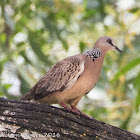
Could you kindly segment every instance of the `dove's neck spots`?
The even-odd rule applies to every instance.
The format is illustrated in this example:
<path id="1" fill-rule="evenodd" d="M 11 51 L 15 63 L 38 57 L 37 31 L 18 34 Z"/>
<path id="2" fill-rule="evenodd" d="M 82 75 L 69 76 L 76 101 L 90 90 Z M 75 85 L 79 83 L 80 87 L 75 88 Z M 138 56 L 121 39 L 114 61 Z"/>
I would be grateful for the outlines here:
<path id="1" fill-rule="evenodd" d="M 101 56 L 102 52 L 101 54 L 100 50 L 96 49 L 82 53 L 84 54 L 88 57 L 92 59 L 93 61 L 97 58 Z"/>

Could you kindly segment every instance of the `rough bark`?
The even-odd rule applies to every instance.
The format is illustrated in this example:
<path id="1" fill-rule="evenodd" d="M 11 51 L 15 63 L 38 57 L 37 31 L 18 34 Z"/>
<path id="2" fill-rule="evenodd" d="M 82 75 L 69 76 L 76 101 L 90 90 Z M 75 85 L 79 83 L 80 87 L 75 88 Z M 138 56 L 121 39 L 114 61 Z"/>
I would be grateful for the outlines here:
<path id="1" fill-rule="evenodd" d="M 86 140 L 95 140 L 93 139 L 102 140 L 140 140 L 140 136 L 137 135 L 126 131 L 121 129 L 104 123 L 96 120 L 95 119 L 91 120 L 73 113 L 68 112 L 63 109 L 42 104 L 27 102 L 23 101 L 11 100 L 0 98 L 0 139 L 20 139 L 18 140 L 26 139 L 39 140 L 37 139 L 44 140 L 52 139 L 69 140 L 79 140 L 77 139 Z"/>

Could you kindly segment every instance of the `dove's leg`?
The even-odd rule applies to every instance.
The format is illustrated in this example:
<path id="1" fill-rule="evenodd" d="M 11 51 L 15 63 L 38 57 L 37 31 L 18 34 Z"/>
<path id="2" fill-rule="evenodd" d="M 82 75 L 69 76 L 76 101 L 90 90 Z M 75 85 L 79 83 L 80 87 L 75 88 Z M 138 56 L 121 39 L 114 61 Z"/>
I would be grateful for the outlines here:
<path id="1" fill-rule="evenodd" d="M 74 112 L 75 113 L 79 115 L 80 115 L 80 112 L 76 110 L 74 110 L 74 109 L 69 107 L 65 104 L 62 102 L 59 104 L 66 109 L 68 111 Z"/>
<path id="2" fill-rule="evenodd" d="M 62 102 L 59 104 L 67 110 L 70 111 L 71 109 L 71 108 L 67 106 L 67 105 Z"/>
<path id="3" fill-rule="evenodd" d="M 79 113 L 76 113 L 84 116 L 90 119 L 94 119 L 93 118 L 89 116 L 82 112 L 74 106 L 71 106 L 72 110 L 74 110 L 74 111 Z"/>
<path id="4" fill-rule="evenodd" d="M 67 110 L 75 113 L 79 115 L 82 115 L 90 119 L 94 119 L 93 118 L 89 116 L 82 112 L 74 106 L 72 105 L 71 104 L 71 108 L 67 106 L 67 105 L 62 102 L 59 104 L 62 106 Z"/>

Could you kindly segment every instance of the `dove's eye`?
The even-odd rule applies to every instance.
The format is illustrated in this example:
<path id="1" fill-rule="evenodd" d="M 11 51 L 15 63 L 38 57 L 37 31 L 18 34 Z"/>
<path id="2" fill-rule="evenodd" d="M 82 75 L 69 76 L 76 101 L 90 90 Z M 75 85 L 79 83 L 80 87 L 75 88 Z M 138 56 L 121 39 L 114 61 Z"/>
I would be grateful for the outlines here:
<path id="1" fill-rule="evenodd" d="M 112 40 L 110 39 L 108 39 L 107 42 L 112 45 Z"/>

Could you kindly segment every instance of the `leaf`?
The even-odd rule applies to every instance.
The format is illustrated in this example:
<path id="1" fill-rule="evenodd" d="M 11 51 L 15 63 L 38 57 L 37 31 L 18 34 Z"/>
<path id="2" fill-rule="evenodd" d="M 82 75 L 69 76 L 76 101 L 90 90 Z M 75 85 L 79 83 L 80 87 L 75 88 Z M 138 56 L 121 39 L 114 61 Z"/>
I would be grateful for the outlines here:
<path id="1" fill-rule="evenodd" d="M 5 63 L 9 60 L 7 56 L 5 57 L 1 60 L 0 61 L 0 75 L 3 70 L 3 67 L 4 63 Z"/>
<path id="2" fill-rule="evenodd" d="M 134 80 L 134 83 L 133 84 L 135 88 L 139 89 L 140 87 L 140 72 Z"/>
<path id="3" fill-rule="evenodd" d="M 66 41 L 62 39 L 60 39 L 63 45 L 63 47 L 67 52 L 68 48 L 68 45 Z"/>
<path id="4" fill-rule="evenodd" d="M 3 85 L 6 90 L 7 90 L 13 85 L 9 84 L 5 84 Z"/>
<path id="5" fill-rule="evenodd" d="M 83 18 L 85 20 L 94 16 L 97 12 L 97 10 L 93 9 L 88 9 L 88 11 L 87 9 Z"/>
<path id="6" fill-rule="evenodd" d="M 132 116 L 132 112 L 130 112 L 130 114 L 128 116 L 123 122 L 120 127 L 120 128 L 125 129 L 127 130 L 129 122 Z"/>
<path id="7" fill-rule="evenodd" d="M 5 34 L 1 34 L 0 37 L 0 42 L 3 43 L 6 41 L 6 35 Z"/>
<path id="8" fill-rule="evenodd" d="M 57 33 L 57 28 L 53 21 L 53 18 L 51 17 L 52 18 L 48 17 L 44 18 L 43 16 L 42 20 L 45 26 L 49 32 L 52 39 L 55 39 L 57 36 L 56 37 Z"/>
<path id="9" fill-rule="evenodd" d="M 20 82 L 21 82 L 20 90 L 22 95 L 23 95 L 29 91 L 30 87 L 31 86 L 27 83 L 22 74 L 19 73 Z"/>
<path id="10" fill-rule="evenodd" d="M 5 96 L 9 99 L 18 99 L 19 97 L 14 95 L 10 95 L 8 92 L 8 88 L 9 89 L 11 85 L 7 84 L 3 84 L 5 85 L 0 86 L 0 91 L 1 89 L 0 94 L 1 95 L 2 93 L 2 96 Z"/>
<path id="11" fill-rule="evenodd" d="M 112 82 L 118 80 L 118 79 L 121 75 L 125 74 L 139 64 L 140 64 L 140 57 L 137 58 L 130 62 L 122 68 L 117 72 L 112 80 L 111 79 Z"/>
<path id="12" fill-rule="evenodd" d="M 28 58 L 25 53 L 25 51 L 21 51 L 20 53 L 23 58 L 25 59 L 26 63 L 27 63 L 31 64 L 30 60 Z"/>
<path id="13" fill-rule="evenodd" d="M 20 66 L 16 67 L 18 68 L 18 75 L 20 79 L 21 77 L 25 80 L 23 81 L 27 81 L 25 82 L 28 83 L 28 84 L 31 88 L 35 83 L 36 82 L 30 75 L 29 73 L 28 75 L 28 71 L 26 71 Z"/>
<path id="14" fill-rule="evenodd" d="M 40 60 L 48 65 L 51 65 L 51 63 L 48 59 L 48 57 L 44 55 L 44 54 L 41 50 L 41 46 L 40 45 L 36 40 L 35 42 L 36 39 L 32 31 L 32 34 L 30 31 L 28 35 L 29 41 L 29 42 L 33 50 Z"/>
<path id="15" fill-rule="evenodd" d="M 137 113 L 139 111 L 140 101 L 140 88 L 139 90 L 136 97 L 135 102 L 135 107 Z"/>
<path id="16" fill-rule="evenodd" d="M 57 21 L 52 20 L 54 19 L 50 17 L 45 17 L 47 18 L 42 18 L 42 22 L 43 21 L 45 26 L 49 32 L 50 34 L 51 39 L 55 39 L 53 40 L 57 39 L 61 41 L 63 46 L 66 51 L 68 50 L 68 45 L 66 41 L 61 37 L 61 31 L 60 31 L 55 23 Z"/>
<path id="17" fill-rule="evenodd" d="M 3 96 L 3 92 L 0 91 L 0 96 Z"/>
<path id="18" fill-rule="evenodd" d="M 134 13 L 138 11 L 139 9 L 140 8 L 136 7 L 132 9 L 131 8 L 129 12 Z"/>
<path id="19" fill-rule="evenodd" d="M 83 52 L 85 48 L 85 46 L 86 46 L 84 42 L 80 41 L 79 45 L 80 49 L 80 52 Z"/>
<path id="20" fill-rule="evenodd" d="M 106 108 L 100 107 L 102 108 L 95 108 L 94 111 L 88 110 L 85 108 L 84 111 L 86 114 L 90 114 L 88 115 L 95 117 L 93 118 L 97 118 L 101 120 L 100 115 L 102 114 L 107 115 L 107 113 L 108 113 Z"/>

